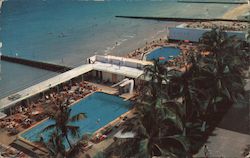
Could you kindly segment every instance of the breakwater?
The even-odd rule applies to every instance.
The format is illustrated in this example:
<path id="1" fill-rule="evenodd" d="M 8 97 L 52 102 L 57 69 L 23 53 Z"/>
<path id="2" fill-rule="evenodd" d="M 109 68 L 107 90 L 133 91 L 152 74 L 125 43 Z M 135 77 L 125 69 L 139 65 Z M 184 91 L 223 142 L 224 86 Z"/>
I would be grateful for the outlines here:
<path id="1" fill-rule="evenodd" d="M 237 1 L 239 2 L 235 1 L 223 1 L 225 2 L 221 1 L 197 1 L 183 0 L 179 0 L 176 2 L 183 3 L 206 3 L 221 4 L 247 4 L 246 0 L 245 2 L 243 1 Z"/>
<path id="2" fill-rule="evenodd" d="M 166 17 L 151 17 L 135 16 L 116 16 L 114 17 L 120 18 L 124 18 L 141 19 L 150 20 L 167 21 L 184 22 L 202 22 L 217 21 L 234 22 L 250 22 L 246 19 L 230 19 L 214 18 L 210 19 L 212 18 L 182 18 Z"/>
<path id="3" fill-rule="evenodd" d="M 27 59 L 20 58 L 18 57 L 14 57 L 3 55 L 0 56 L 1 60 L 14 63 L 25 65 L 37 68 L 51 71 L 61 73 L 65 72 L 72 69 L 73 68 L 69 67 L 61 65 L 49 63 L 38 61 L 31 60 Z"/>

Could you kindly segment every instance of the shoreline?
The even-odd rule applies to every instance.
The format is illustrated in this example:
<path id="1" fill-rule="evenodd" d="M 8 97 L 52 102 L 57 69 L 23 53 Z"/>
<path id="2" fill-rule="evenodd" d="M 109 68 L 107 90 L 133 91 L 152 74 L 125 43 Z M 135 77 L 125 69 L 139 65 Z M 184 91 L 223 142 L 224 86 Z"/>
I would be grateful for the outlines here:
<path id="1" fill-rule="evenodd" d="M 236 19 L 240 16 L 241 16 L 249 11 L 250 11 L 250 5 L 246 4 L 241 4 L 243 5 L 239 5 L 232 9 L 228 11 L 221 16 L 221 18 L 228 19 Z"/>
<path id="2" fill-rule="evenodd" d="M 2 6 L 2 4 L 4 0 L 0 0 L 0 10 Z"/>

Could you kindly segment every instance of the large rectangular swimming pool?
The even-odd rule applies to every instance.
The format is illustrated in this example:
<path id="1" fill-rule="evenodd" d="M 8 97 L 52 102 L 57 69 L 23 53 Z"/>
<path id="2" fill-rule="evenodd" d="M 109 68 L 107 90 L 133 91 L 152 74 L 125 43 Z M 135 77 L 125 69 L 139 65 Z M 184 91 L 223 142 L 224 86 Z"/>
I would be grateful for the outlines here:
<path id="1" fill-rule="evenodd" d="M 73 105 L 72 104 L 71 110 L 72 108 L 71 114 L 72 116 L 79 113 L 84 112 L 87 116 L 87 118 L 83 120 L 77 122 L 71 123 L 80 127 L 80 132 L 81 136 L 85 134 L 91 134 L 98 130 L 100 128 L 104 126 L 124 113 L 128 111 L 131 107 L 131 103 L 128 101 L 124 101 L 123 98 L 122 98 L 104 93 L 100 92 L 96 92 L 81 101 L 80 101 Z M 21 137 L 31 142 L 39 141 L 41 134 L 45 140 L 48 140 L 51 131 L 46 132 L 42 132 L 44 128 L 48 126 L 54 122 L 51 120 L 47 120 L 37 125 L 25 132 L 21 134 Z M 74 138 L 70 136 L 70 141 L 73 145 L 75 143 L 80 139 L 78 138 Z M 68 148 L 69 147 L 67 143 L 64 143 L 66 148 Z"/>

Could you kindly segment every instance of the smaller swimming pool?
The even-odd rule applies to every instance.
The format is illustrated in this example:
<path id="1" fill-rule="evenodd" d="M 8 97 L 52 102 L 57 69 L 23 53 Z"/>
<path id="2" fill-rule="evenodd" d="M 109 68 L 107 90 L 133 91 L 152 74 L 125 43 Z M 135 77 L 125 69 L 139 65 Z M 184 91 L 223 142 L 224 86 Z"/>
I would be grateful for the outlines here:
<path id="1" fill-rule="evenodd" d="M 71 106 L 72 111 L 71 112 L 72 117 L 74 115 L 82 112 L 86 113 L 87 117 L 86 119 L 75 122 L 71 124 L 81 127 L 80 128 L 80 136 L 83 136 L 85 134 L 91 134 L 115 119 L 129 110 L 132 106 L 130 101 L 125 101 L 121 98 L 116 96 L 100 92 L 96 92 Z M 27 131 L 21 134 L 21 137 L 31 142 L 35 142 L 40 140 L 41 134 L 46 142 L 49 138 L 52 131 L 50 131 L 42 132 L 44 128 L 54 123 L 53 120 L 47 120 L 33 127 Z M 73 145 L 74 144 L 80 139 L 78 138 L 73 138 L 70 134 L 69 136 L 70 141 Z M 65 141 L 64 140 L 65 149 L 69 148 L 69 144 Z"/>
<path id="2" fill-rule="evenodd" d="M 171 57 L 175 57 L 179 55 L 181 51 L 179 48 L 171 47 L 163 47 L 159 48 L 153 51 L 146 55 L 146 60 L 150 61 L 154 59 L 159 59 L 159 57 L 164 57 L 165 59 L 166 60 L 161 60 L 162 63 L 163 61 L 163 63 L 171 59 L 173 58 Z"/>

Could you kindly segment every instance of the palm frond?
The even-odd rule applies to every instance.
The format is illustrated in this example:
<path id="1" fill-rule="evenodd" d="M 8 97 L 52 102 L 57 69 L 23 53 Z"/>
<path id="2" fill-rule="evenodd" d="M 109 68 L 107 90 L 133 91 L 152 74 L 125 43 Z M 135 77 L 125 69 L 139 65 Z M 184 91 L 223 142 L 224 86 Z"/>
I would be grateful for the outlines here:
<path id="1" fill-rule="evenodd" d="M 79 130 L 79 126 L 67 125 L 67 127 L 66 127 L 68 131 L 73 135 L 71 136 L 78 137 L 79 137 L 79 132 L 80 134 Z"/>
<path id="2" fill-rule="evenodd" d="M 136 156 L 143 158 L 150 158 L 151 156 L 150 157 L 151 154 L 149 150 L 148 151 L 149 146 L 149 142 L 148 139 L 144 139 L 140 141 L 139 150 L 138 155 Z"/>
<path id="3" fill-rule="evenodd" d="M 70 122 L 74 122 L 82 120 L 87 118 L 87 115 L 84 113 L 79 113 L 79 114 L 72 116 L 69 120 Z"/>
<path id="4" fill-rule="evenodd" d="M 178 142 L 182 145 L 185 150 L 185 151 L 189 151 L 190 145 L 190 144 L 187 140 L 187 138 L 181 135 L 173 135 L 175 136 L 170 136 L 167 138 L 174 140 Z"/>
<path id="5" fill-rule="evenodd" d="M 42 132 L 43 132 L 55 129 L 56 128 L 56 124 L 52 124 L 48 126 L 43 129 Z"/>

